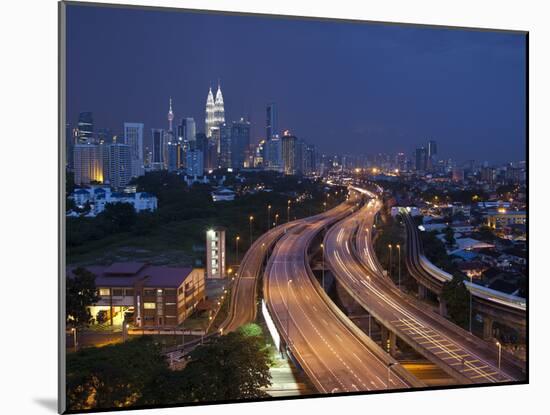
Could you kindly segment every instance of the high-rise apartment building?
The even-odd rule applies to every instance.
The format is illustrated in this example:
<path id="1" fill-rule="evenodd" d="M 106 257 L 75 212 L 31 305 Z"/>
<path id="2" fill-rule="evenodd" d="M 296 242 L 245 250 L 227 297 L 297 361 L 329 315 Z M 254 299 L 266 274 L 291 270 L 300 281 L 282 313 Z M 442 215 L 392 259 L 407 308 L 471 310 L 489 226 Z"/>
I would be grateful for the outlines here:
<path id="1" fill-rule="evenodd" d="M 225 278 L 226 275 L 225 270 L 225 259 L 226 254 L 225 245 L 225 237 L 226 231 L 222 228 L 214 228 L 207 231 L 206 236 L 206 248 L 207 258 L 206 262 L 207 274 L 207 278 Z"/>
<path id="2" fill-rule="evenodd" d="M 132 165 L 132 177 L 137 177 L 144 174 L 144 147 L 143 143 L 144 123 L 138 123 L 124 122 L 124 143 L 130 147 L 130 154 Z"/>
<path id="3" fill-rule="evenodd" d="M 198 149 L 194 149 L 188 151 L 186 155 L 186 161 L 187 175 L 192 176 L 202 176 L 204 171 L 204 159 L 203 152 Z"/>
<path id="4" fill-rule="evenodd" d="M 101 183 L 104 181 L 103 166 L 103 156 L 100 146 L 95 144 L 75 144 L 73 149 L 74 171 L 74 180 L 76 185 L 86 185 L 95 182 Z"/>
<path id="5" fill-rule="evenodd" d="M 296 136 L 292 136 L 288 130 L 283 133 L 282 139 L 282 153 L 283 171 L 285 175 L 293 175 L 298 174 L 299 168 L 299 157 L 298 140 Z"/>
<path id="6" fill-rule="evenodd" d="M 108 175 L 111 187 L 118 191 L 123 188 L 129 183 L 132 176 L 131 149 L 129 145 L 123 144 L 112 144 L 107 146 L 108 158 L 108 164 L 109 168 Z"/>

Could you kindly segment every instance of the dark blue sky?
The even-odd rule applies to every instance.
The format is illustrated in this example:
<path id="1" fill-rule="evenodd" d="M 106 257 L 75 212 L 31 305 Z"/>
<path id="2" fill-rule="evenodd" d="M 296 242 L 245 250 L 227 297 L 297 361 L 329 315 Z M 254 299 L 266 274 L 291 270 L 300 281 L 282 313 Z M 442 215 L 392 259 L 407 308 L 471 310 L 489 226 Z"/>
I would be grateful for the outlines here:
<path id="1" fill-rule="evenodd" d="M 438 140 L 440 156 L 459 160 L 473 159 L 500 162 L 525 159 L 525 35 L 515 33 L 485 32 L 371 24 L 130 9 L 104 8 L 72 5 L 68 7 L 67 34 L 68 122 L 75 125 L 80 111 L 93 111 L 96 128 L 110 128 L 120 133 L 124 121 L 144 122 L 147 137 L 153 127 L 167 128 L 168 97 L 173 96 L 176 121 L 185 116 L 195 117 L 199 131 L 204 131 L 204 108 L 209 85 L 215 86 L 220 77 L 225 101 L 226 120 L 235 120 L 242 116 L 251 117 L 253 141 L 265 135 L 265 104 L 272 101 L 279 105 L 279 129 L 287 129 L 313 143 L 323 152 L 366 154 L 403 151 L 410 155 L 414 148 L 430 139 Z"/>

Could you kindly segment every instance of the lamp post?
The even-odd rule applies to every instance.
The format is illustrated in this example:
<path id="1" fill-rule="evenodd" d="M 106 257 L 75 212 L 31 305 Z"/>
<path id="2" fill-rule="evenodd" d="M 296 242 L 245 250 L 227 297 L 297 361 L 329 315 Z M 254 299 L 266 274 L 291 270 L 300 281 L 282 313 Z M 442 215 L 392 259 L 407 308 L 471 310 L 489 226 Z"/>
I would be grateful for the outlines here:
<path id="1" fill-rule="evenodd" d="M 325 254 L 324 245 L 322 242 L 320 245 L 322 252 L 322 287 L 324 291 L 325 289 Z"/>
<path id="2" fill-rule="evenodd" d="M 326 207 L 327 203 L 325 202 L 323 202 L 324 210 L 322 211 L 326 211 Z"/>
<path id="3" fill-rule="evenodd" d="M 388 275 L 391 280 L 391 276 L 392 258 L 392 245 L 390 244 L 388 245 L 389 251 L 389 258 Z"/>
<path id="4" fill-rule="evenodd" d="M 275 215 L 275 226 L 277 226 L 278 222 L 279 215 L 277 212 Z"/>
<path id="5" fill-rule="evenodd" d="M 252 245 L 252 226 L 254 218 L 255 217 L 251 216 L 249 218 L 249 222 L 250 238 L 250 245 Z"/>
<path id="6" fill-rule="evenodd" d="M 270 226 L 270 215 L 271 205 L 268 205 L 267 208 L 267 229 L 269 232 Z"/>
<path id="7" fill-rule="evenodd" d="M 502 346 L 500 342 L 498 341 L 497 340 L 496 344 L 498 348 L 498 368 L 500 371 L 501 367 L 501 352 Z"/>
<path id="8" fill-rule="evenodd" d="M 237 235 L 235 239 L 236 247 L 236 253 L 235 260 L 235 264 L 238 264 L 238 246 L 240 238 L 241 237 Z"/>
<path id="9" fill-rule="evenodd" d="M 469 332 L 472 333 L 472 288 L 470 285 L 469 290 Z M 470 276 L 470 281 L 471 285 L 473 282 L 473 278 L 471 274 Z"/>
<path id="10" fill-rule="evenodd" d="M 287 203 L 287 224 L 290 220 L 290 208 L 291 200 L 289 199 Z"/>
<path id="11" fill-rule="evenodd" d="M 396 246 L 398 250 L 398 285 L 400 291 L 401 289 L 401 253 L 400 244 L 397 244 Z"/>
<path id="12" fill-rule="evenodd" d="M 77 330 L 74 326 L 71 330 L 71 331 L 73 334 L 73 344 L 74 350 L 76 353 L 77 349 Z"/>
<path id="13" fill-rule="evenodd" d="M 387 365 L 388 371 L 387 373 L 388 375 L 386 388 L 389 389 L 390 379 L 391 371 L 391 367 L 397 363 L 391 362 Z"/>

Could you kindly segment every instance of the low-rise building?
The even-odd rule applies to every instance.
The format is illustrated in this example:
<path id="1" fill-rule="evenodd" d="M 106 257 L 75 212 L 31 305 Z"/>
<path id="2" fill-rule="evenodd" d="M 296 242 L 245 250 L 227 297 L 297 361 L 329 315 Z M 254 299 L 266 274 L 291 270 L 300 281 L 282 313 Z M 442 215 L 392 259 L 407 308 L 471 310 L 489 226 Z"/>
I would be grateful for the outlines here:
<path id="1" fill-rule="evenodd" d="M 79 188 L 70 196 L 78 207 L 83 208 L 88 204 L 90 205 L 90 211 L 88 215 L 92 217 L 97 215 L 105 210 L 105 206 L 109 203 L 115 204 L 118 203 L 128 203 L 132 205 L 137 213 L 145 210 L 153 211 L 157 209 L 158 203 L 157 198 L 153 195 L 146 192 L 133 192 L 131 193 L 113 192 L 110 187 L 97 186 L 93 186 L 89 188 Z"/>
<path id="2" fill-rule="evenodd" d="M 504 208 L 497 209 L 499 210 L 489 212 L 487 215 L 487 225 L 493 229 L 501 229 L 508 226 L 513 225 L 525 225 L 527 216 L 525 211 L 508 210 Z"/>
<path id="3" fill-rule="evenodd" d="M 109 266 L 96 265 L 83 267 L 96 276 L 95 282 L 100 298 L 97 303 L 89 305 L 90 313 L 97 323 L 107 323 L 111 325 L 122 325 L 125 321 L 133 323 L 137 327 L 176 327 L 192 314 L 199 302 L 205 299 L 205 278 L 204 269 L 157 266 L 136 262 L 114 263 Z M 72 267 L 67 270 L 67 277 L 71 278 L 76 267 Z"/>

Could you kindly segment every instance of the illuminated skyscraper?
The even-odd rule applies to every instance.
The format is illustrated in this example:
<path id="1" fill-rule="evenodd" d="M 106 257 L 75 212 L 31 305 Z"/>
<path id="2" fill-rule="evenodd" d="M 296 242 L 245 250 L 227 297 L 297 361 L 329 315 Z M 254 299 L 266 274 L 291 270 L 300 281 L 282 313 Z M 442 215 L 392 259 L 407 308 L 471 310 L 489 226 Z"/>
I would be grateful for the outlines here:
<path id="1" fill-rule="evenodd" d="M 277 107 L 275 103 L 269 103 L 266 108 L 266 139 L 269 140 L 274 136 L 278 134 L 278 114 Z"/>
<path id="2" fill-rule="evenodd" d="M 298 173 L 299 169 L 299 157 L 298 140 L 296 136 L 292 136 L 288 130 L 283 133 L 282 140 L 282 152 L 283 170 L 285 175 L 294 175 Z"/>
<path id="3" fill-rule="evenodd" d="M 94 128 L 93 123 L 93 117 L 92 112 L 82 112 L 79 114 L 78 125 L 78 139 L 77 143 L 80 144 L 91 143 L 92 141 Z"/>
<path id="4" fill-rule="evenodd" d="M 216 126 L 214 113 L 215 111 L 215 106 L 213 94 L 211 88 L 209 88 L 206 105 L 205 122 L 205 132 L 207 137 L 210 138 L 211 136 L 211 129 Z"/>
<path id="5" fill-rule="evenodd" d="M 209 88 L 206 105 L 205 124 L 205 130 L 207 137 L 211 137 L 213 128 L 220 127 L 225 121 L 225 114 L 223 97 L 220 84 L 218 82 L 218 88 L 216 94 L 215 101 L 211 88 Z"/>

